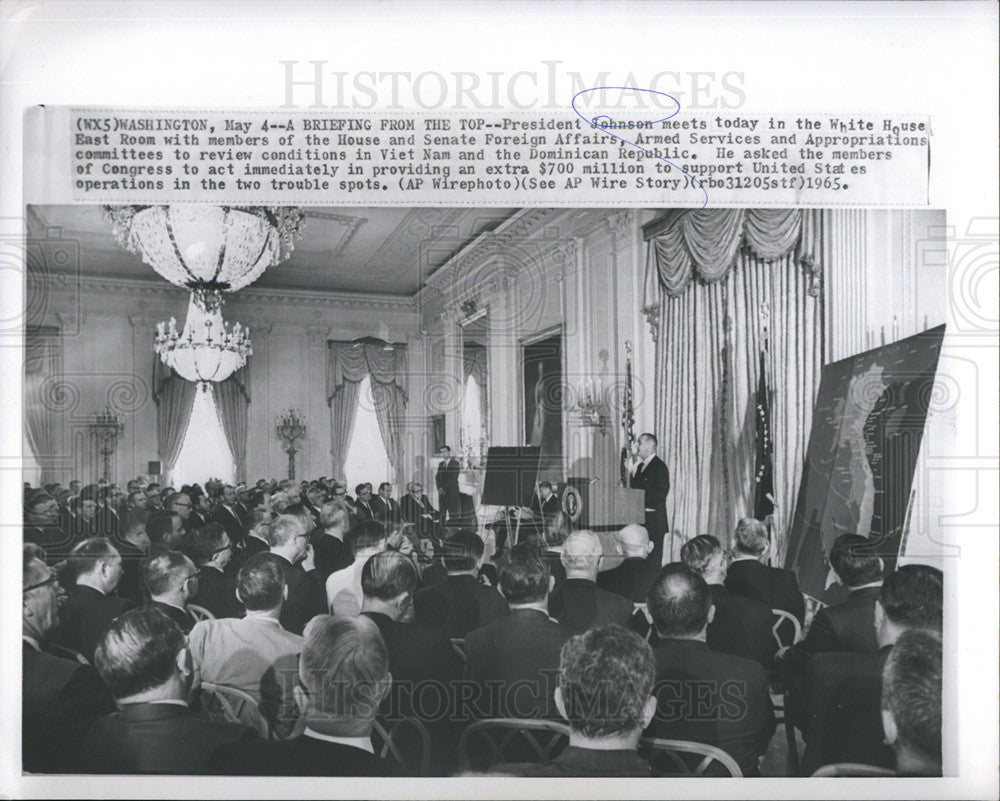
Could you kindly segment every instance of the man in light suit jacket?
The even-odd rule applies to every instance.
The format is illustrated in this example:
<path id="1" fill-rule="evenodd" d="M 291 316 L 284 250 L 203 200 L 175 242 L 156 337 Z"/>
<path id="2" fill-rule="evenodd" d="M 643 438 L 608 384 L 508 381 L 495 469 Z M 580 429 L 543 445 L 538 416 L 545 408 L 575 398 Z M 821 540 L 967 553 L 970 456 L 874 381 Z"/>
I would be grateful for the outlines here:
<path id="1" fill-rule="evenodd" d="M 651 433 L 644 433 L 638 439 L 638 454 L 632 466 L 630 488 L 643 490 L 645 494 L 645 527 L 654 546 L 651 558 L 658 562 L 662 561 L 663 541 L 667 528 L 667 522 L 665 502 L 670 486 L 669 469 L 656 453 L 658 443 L 656 436 Z"/>
<path id="2" fill-rule="evenodd" d="M 287 631 L 280 624 L 281 609 L 288 592 L 279 559 L 267 552 L 252 557 L 239 569 L 236 593 L 246 609 L 245 618 L 226 618 L 199 621 L 189 634 L 189 645 L 194 661 L 200 668 L 202 681 L 237 688 L 255 697 L 264 716 L 279 735 L 291 733 L 296 716 L 292 690 L 297 679 L 298 658 L 302 647 L 302 637 Z"/>

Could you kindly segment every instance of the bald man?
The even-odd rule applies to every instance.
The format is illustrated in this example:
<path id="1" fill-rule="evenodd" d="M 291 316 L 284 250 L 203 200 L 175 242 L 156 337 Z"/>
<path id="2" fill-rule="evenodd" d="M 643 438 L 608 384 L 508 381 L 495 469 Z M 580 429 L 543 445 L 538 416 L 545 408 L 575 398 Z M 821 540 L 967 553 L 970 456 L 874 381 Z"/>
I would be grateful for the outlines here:
<path id="1" fill-rule="evenodd" d="M 607 591 L 627 598 L 636 603 L 644 603 L 648 589 L 659 572 L 660 563 L 656 560 L 649 557 L 654 547 L 645 528 L 637 524 L 628 524 L 616 536 L 616 542 L 621 553 L 625 558 L 620 565 L 610 570 L 600 573 L 597 579 L 597 586 Z"/>
<path id="2" fill-rule="evenodd" d="M 581 633 L 596 625 L 616 624 L 628 627 L 634 609 L 632 600 L 599 588 L 596 582 L 603 553 L 602 542 L 593 532 L 582 530 L 569 535 L 562 547 L 561 560 L 566 572 L 566 580 L 555 589 L 549 599 L 549 614 L 577 633 Z"/>

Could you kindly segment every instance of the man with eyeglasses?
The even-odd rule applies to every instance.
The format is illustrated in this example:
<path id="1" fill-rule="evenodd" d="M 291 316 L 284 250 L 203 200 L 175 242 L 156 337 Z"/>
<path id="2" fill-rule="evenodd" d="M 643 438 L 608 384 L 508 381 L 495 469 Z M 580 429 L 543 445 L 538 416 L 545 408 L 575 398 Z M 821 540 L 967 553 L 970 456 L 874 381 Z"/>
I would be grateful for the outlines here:
<path id="1" fill-rule="evenodd" d="M 187 605 L 198 595 L 198 569 L 188 557 L 176 551 L 162 551 L 146 561 L 143 570 L 143 577 L 151 597 L 151 605 L 159 609 L 180 627 L 184 634 L 188 634 L 196 621 Z"/>
<path id="2" fill-rule="evenodd" d="M 87 665 L 50 654 L 43 650 L 48 636 L 59 623 L 59 607 L 62 594 L 55 571 L 46 565 L 44 551 L 28 543 L 23 551 L 22 636 L 22 739 L 23 769 L 27 772 L 81 772 L 86 768 L 81 763 L 77 750 L 81 739 L 94 720 L 114 710 L 113 702 L 94 669 Z"/>
<path id="3" fill-rule="evenodd" d="M 209 611 L 217 618 L 234 617 L 242 616 L 243 610 L 236 597 L 236 586 L 235 575 L 226 568 L 232 563 L 233 546 L 229 536 L 220 523 L 209 523 L 192 534 L 187 550 L 199 568 L 198 577 L 198 592 L 195 602 Z"/>
<path id="4" fill-rule="evenodd" d="M 182 492 L 178 492 L 169 497 L 166 508 L 179 515 L 182 527 L 187 528 L 187 521 L 191 516 L 193 508 L 193 504 L 189 495 Z"/>
<path id="5" fill-rule="evenodd" d="M 317 579 L 308 531 L 301 518 L 291 515 L 278 515 L 268 529 L 267 537 L 271 553 L 277 557 L 282 567 L 288 589 L 288 597 L 281 614 L 281 625 L 292 633 L 301 634 L 307 622 L 314 616 L 328 612 L 324 587 Z"/>

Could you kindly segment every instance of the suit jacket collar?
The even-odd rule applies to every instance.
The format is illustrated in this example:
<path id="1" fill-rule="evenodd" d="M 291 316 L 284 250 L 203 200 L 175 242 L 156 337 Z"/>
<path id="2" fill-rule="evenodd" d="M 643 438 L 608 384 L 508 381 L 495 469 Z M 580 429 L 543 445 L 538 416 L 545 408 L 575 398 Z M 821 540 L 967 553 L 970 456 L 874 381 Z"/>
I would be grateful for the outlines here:
<path id="1" fill-rule="evenodd" d="M 186 705 L 177 704 L 141 703 L 121 705 L 118 714 L 124 720 L 132 722 L 172 719 L 186 716 L 192 713 Z"/>
<path id="2" fill-rule="evenodd" d="M 590 749 L 573 746 L 569 746 L 553 761 L 557 764 L 567 766 L 573 772 L 582 775 L 589 775 L 596 772 L 605 772 L 612 773 L 620 771 L 624 768 L 628 768 L 638 774 L 646 775 L 651 773 L 648 763 L 634 750 L 604 750 Z"/>

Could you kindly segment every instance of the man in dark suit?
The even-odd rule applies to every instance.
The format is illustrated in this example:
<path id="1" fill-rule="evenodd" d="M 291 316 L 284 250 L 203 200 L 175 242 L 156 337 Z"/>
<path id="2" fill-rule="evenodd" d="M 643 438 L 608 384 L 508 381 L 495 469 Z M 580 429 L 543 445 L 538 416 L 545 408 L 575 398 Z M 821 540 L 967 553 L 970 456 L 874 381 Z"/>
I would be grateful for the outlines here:
<path id="1" fill-rule="evenodd" d="M 538 485 L 537 493 L 532 497 L 531 509 L 539 520 L 543 520 L 549 515 L 557 513 L 562 510 L 559 499 L 549 481 L 541 481 Z"/>
<path id="2" fill-rule="evenodd" d="M 467 661 L 466 676 L 481 687 L 479 714 L 484 717 L 553 718 L 558 714 L 553 701 L 555 686 L 553 679 L 558 670 L 560 649 L 573 634 L 572 630 L 549 617 L 547 609 L 548 595 L 554 583 L 545 562 L 531 543 L 521 543 L 508 550 L 501 562 L 499 580 L 501 589 L 511 608 L 510 614 L 471 632 L 464 638 Z"/>
<path id="3" fill-rule="evenodd" d="M 791 613 L 803 624 L 805 615 L 805 602 L 793 571 L 769 566 L 766 562 L 771 548 L 767 528 L 762 522 L 751 518 L 743 518 L 737 525 L 733 545 L 733 559 L 728 569 L 725 584 L 726 589 L 733 594 L 758 600 L 772 609 L 780 609 Z"/>
<path id="4" fill-rule="evenodd" d="M 180 628 L 184 634 L 189 633 L 196 620 L 187 605 L 198 595 L 198 569 L 190 559 L 181 552 L 160 550 L 151 556 L 143 566 L 143 577 L 151 598 L 150 605 L 159 610 Z"/>
<path id="5" fill-rule="evenodd" d="M 386 647 L 376 624 L 365 615 L 351 618 L 319 617 L 307 626 L 299 669 L 299 684 L 293 692 L 305 726 L 300 736 L 287 740 L 232 745 L 216 750 L 205 769 L 208 774 L 276 776 L 393 776 L 397 772 L 390 763 L 374 755 L 371 736 L 375 716 L 392 683 Z"/>
<path id="6" fill-rule="evenodd" d="M 400 523 L 402 519 L 400 504 L 392 496 L 392 483 L 384 482 L 379 485 L 378 495 L 371 499 L 371 504 L 375 514 L 375 518 L 384 524 L 390 531 Z"/>
<path id="7" fill-rule="evenodd" d="M 663 541 L 667 528 L 667 522 L 665 502 L 670 486 L 669 471 L 665 464 L 656 453 L 658 443 L 656 436 L 650 433 L 644 433 L 638 439 L 638 453 L 631 466 L 630 488 L 643 490 L 645 494 L 645 527 L 654 546 L 652 553 L 653 560 L 662 563 Z"/>
<path id="8" fill-rule="evenodd" d="M 120 774 L 198 774 L 215 749 L 225 744 L 257 738 L 247 728 L 228 723 L 214 722 L 188 707 L 196 672 L 183 632 L 157 608 L 149 606 L 132 610 L 116 620 L 102 638 L 95 655 L 96 669 L 114 697 L 120 710 L 99 720 L 91 727 L 83 746 L 89 772 Z"/>
<path id="9" fill-rule="evenodd" d="M 419 536 L 423 537 L 436 535 L 438 513 L 431 504 L 427 496 L 423 493 L 422 486 L 419 482 L 411 482 L 407 487 L 408 492 L 401 502 L 401 512 L 404 520 L 415 525 Z"/>
<path id="10" fill-rule="evenodd" d="M 634 633 L 614 625 L 595 628 L 572 638 L 562 647 L 555 702 L 560 715 L 570 724 L 569 746 L 557 757 L 547 763 L 502 764 L 490 769 L 492 773 L 530 777 L 626 777 L 647 778 L 652 775 L 649 764 L 637 753 L 638 743 L 656 710 L 656 699 L 653 694 L 656 666 L 650 646 Z"/>
<path id="11" fill-rule="evenodd" d="M 291 515 L 278 515 L 269 526 L 267 538 L 270 545 L 270 552 L 277 557 L 283 569 L 288 590 L 288 596 L 282 609 L 280 623 L 287 631 L 301 635 L 306 624 L 311 618 L 328 612 L 325 589 L 316 574 L 313 563 L 313 554 L 308 532 L 301 518 Z"/>
<path id="12" fill-rule="evenodd" d="M 916 630 L 940 633 L 942 624 L 943 582 L 941 571 L 927 565 L 909 564 L 885 577 L 875 609 L 876 638 L 879 650 L 873 653 L 831 652 L 814 655 L 807 663 L 804 686 L 804 700 L 795 699 L 792 709 L 805 708 L 807 717 L 796 722 L 807 742 L 801 766 L 807 775 L 822 765 L 840 762 L 851 762 L 893 767 L 894 753 L 885 745 L 881 714 L 882 674 L 893 646 L 905 632 Z"/>
<path id="13" fill-rule="evenodd" d="M 760 663 L 710 649 L 706 642 L 707 629 L 714 615 L 711 593 L 703 577 L 682 562 L 666 565 L 650 589 L 647 602 L 660 640 L 653 650 L 657 665 L 657 713 L 646 734 L 658 737 L 702 742 L 725 750 L 738 764 L 744 775 L 759 776 L 758 761 L 767 748 L 776 726 L 766 673 Z"/>
<path id="14" fill-rule="evenodd" d="M 710 535 L 700 535 L 686 542 L 681 550 L 681 560 L 701 575 L 709 586 L 715 613 L 707 631 L 707 643 L 712 649 L 756 661 L 769 670 L 773 667 L 777 644 L 772 632 L 774 616 L 770 608 L 757 600 L 730 594 L 724 586 L 727 568 L 726 555 L 718 539 Z"/>
<path id="15" fill-rule="evenodd" d="M 246 535 L 246 527 L 237 509 L 236 490 L 232 485 L 227 484 L 222 486 L 218 501 L 208 517 L 208 521 L 220 524 L 224 529 L 234 547 L 243 541 Z"/>
<path id="16" fill-rule="evenodd" d="M 609 570 L 599 573 L 597 580 L 598 586 L 607 591 L 630 599 L 635 603 L 645 603 L 648 588 L 659 573 L 661 565 L 650 557 L 653 546 L 644 527 L 637 524 L 628 524 L 615 535 L 618 548 L 625 558 L 619 565 Z"/>
<path id="17" fill-rule="evenodd" d="M 590 531 L 581 530 L 571 534 L 563 545 L 561 559 L 566 571 L 566 579 L 561 585 L 555 588 L 549 598 L 549 614 L 578 634 L 592 627 L 613 624 L 627 626 L 632 618 L 634 606 L 632 601 L 599 588 L 596 583 L 600 562 L 603 556 L 603 547 L 599 538 Z"/>
<path id="18" fill-rule="evenodd" d="M 413 594 L 419 580 L 418 572 L 411 559 L 395 551 L 384 551 L 369 558 L 363 567 L 361 577 L 363 593 L 362 614 L 368 616 L 377 625 L 386 645 L 390 669 L 393 679 L 393 692 L 387 699 L 389 706 L 382 711 L 390 716 L 411 715 L 431 722 L 444 721 L 453 705 L 449 701 L 449 694 L 455 681 L 461 676 L 463 665 L 444 630 L 413 623 Z M 411 700 L 419 695 L 420 703 L 416 705 Z"/>
<path id="19" fill-rule="evenodd" d="M 165 504 L 165 508 L 169 511 L 176 513 L 180 518 L 180 524 L 184 531 L 188 531 L 200 523 L 198 516 L 192 517 L 194 514 L 194 504 L 191 495 L 185 492 L 177 492 L 168 497 Z"/>
<path id="20" fill-rule="evenodd" d="M 114 709 L 112 700 L 93 667 L 47 653 L 43 649 L 49 635 L 59 624 L 61 590 L 55 572 L 44 563 L 40 550 L 28 544 L 23 550 L 22 635 L 22 770 L 31 773 L 60 772 L 85 772 L 89 767 L 80 761 L 79 748 L 82 737 L 93 722 Z"/>
<path id="21" fill-rule="evenodd" d="M 192 600 L 218 618 L 241 617 L 244 611 L 236 596 L 236 576 L 227 569 L 233 560 L 233 544 L 221 523 L 211 522 L 194 532 L 189 539 L 188 552 L 199 569 L 198 576 L 198 595 Z"/>
<path id="22" fill-rule="evenodd" d="M 255 508 L 251 513 L 251 518 L 246 537 L 243 541 L 238 557 L 241 566 L 251 557 L 259 553 L 270 551 L 270 546 L 267 540 L 267 533 L 272 521 L 271 513 L 262 508 Z"/>
<path id="23" fill-rule="evenodd" d="M 122 558 L 107 538 L 91 538 L 81 542 L 72 551 L 68 566 L 75 577 L 75 583 L 60 611 L 60 625 L 54 635 L 55 642 L 79 652 L 92 663 L 98 642 L 113 620 L 136 605 L 134 601 L 112 595 L 122 575 Z"/>
<path id="24" fill-rule="evenodd" d="M 372 485 L 369 483 L 363 483 L 356 486 L 356 496 L 354 507 L 355 524 L 368 520 L 372 520 L 376 519 L 375 508 L 373 501 Z"/>
<path id="25" fill-rule="evenodd" d="M 450 638 L 463 638 L 471 631 L 493 622 L 507 615 L 509 610 L 507 601 L 494 589 L 479 582 L 478 575 L 484 552 L 483 540 L 473 533 L 459 531 L 442 544 L 444 565 L 448 576 L 436 585 L 418 590 L 414 596 L 416 621 L 424 625 L 443 628 Z"/>
<path id="26" fill-rule="evenodd" d="M 891 745 L 895 753 L 896 775 L 942 777 L 942 641 L 935 632 L 914 630 L 902 633 L 894 645 L 884 668 L 882 684 L 882 720 L 887 743 Z"/>
<path id="27" fill-rule="evenodd" d="M 350 566 L 353 561 L 353 555 L 345 541 L 350 524 L 349 512 L 342 506 L 334 502 L 327 502 L 320 507 L 320 525 L 311 533 L 310 540 L 314 555 L 314 562 L 318 580 L 324 585 L 330 574 Z"/>
<path id="28" fill-rule="evenodd" d="M 122 559 L 122 575 L 117 588 L 117 594 L 138 604 L 146 603 L 148 593 L 142 580 L 142 563 L 149 553 L 150 541 L 146 531 L 146 524 L 150 514 L 144 510 L 132 510 L 125 515 L 122 534 L 112 542 Z"/>
<path id="29" fill-rule="evenodd" d="M 438 466 L 435 479 L 439 498 L 439 504 L 442 522 L 453 517 L 458 516 L 462 513 L 459 483 L 460 469 L 459 462 L 453 458 L 450 447 L 446 445 L 442 447 L 439 453 L 441 460 Z"/>
<path id="30" fill-rule="evenodd" d="M 72 546 L 72 536 L 59 525 L 59 511 L 57 501 L 43 490 L 32 490 L 24 501 L 24 515 L 23 542 L 35 544 L 46 550 L 52 559 L 66 558 Z"/>

